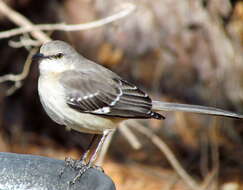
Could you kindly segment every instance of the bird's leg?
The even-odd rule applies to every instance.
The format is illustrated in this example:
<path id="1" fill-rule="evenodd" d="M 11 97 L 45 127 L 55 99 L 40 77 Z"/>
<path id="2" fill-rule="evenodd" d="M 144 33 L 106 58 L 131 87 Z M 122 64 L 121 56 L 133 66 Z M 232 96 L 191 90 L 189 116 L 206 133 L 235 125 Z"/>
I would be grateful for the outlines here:
<path id="1" fill-rule="evenodd" d="M 90 152 L 91 148 L 95 141 L 98 137 L 98 135 L 96 134 L 94 135 L 93 136 L 90 143 L 89 144 L 81 158 L 79 162 L 83 163 L 84 165 L 85 163 L 85 162 Z"/>
<path id="2" fill-rule="evenodd" d="M 65 160 L 65 165 L 61 170 L 59 173 L 59 177 L 61 178 L 64 172 L 67 167 L 74 168 L 75 168 L 77 161 L 69 157 L 66 157 Z"/>
<path id="3" fill-rule="evenodd" d="M 88 147 L 86 148 L 84 153 L 79 161 L 73 159 L 69 157 L 67 158 L 65 158 L 65 166 L 61 171 L 59 175 L 59 177 L 61 177 L 67 167 L 74 168 L 72 169 L 79 170 L 86 166 L 86 163 L 85 162 L 89 154 L 91 148 L 96 139 L 97 139 L 98 135 L 96 133 L 92 138 L 89 144 L 88 143 Z"/>
<path id="4" fill-rule="evenodd" d="M 91 158 L 88 164 L 91 166 L 95 164 L 94 163 L 96 160 L 102 148 L 105 141 L 108 136 L 113 130 L 105 130 L 101 139 L 100 142 L 99 142 L 97 147 L 95 151 L 91 157 Z"/>
<path id="5" fill-rule="evenodd" d="M 105 130 L 101 139 L 93 155 L 92 155 L 90 160 L 88 164 L 86 165 L 82 165 L 82 167 L 80 167 L 79 172 L 71 182 L 71 184 L 73 184 L 90 168 L 95 167 L 94 164 L 94 163 L 96 160 L 97 156 L 98 156 L 101 149 L 105 141 L 105 140 L 109 134 L 109 133 L 113 131 L 111 130 Z M 101 170 L 100 167 L 99 170 Z"/>

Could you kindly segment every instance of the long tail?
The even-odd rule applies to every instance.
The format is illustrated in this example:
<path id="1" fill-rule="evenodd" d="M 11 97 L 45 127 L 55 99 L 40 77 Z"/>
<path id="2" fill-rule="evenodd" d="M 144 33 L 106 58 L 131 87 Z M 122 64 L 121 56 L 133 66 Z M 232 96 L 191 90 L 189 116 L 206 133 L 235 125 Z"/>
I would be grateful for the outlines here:
<path id="1" fill-rule="evenodd" d="M 159 101 L 152 101 L 152 109 L 155 111 L 178 111 L 195 113 L 211 115 L 229 117 L 234 118 L 243 119 L 243 115 L 228 111 L 212 107 L 203 106 L 186 104 L 172 103 L 167 103 Z"/>

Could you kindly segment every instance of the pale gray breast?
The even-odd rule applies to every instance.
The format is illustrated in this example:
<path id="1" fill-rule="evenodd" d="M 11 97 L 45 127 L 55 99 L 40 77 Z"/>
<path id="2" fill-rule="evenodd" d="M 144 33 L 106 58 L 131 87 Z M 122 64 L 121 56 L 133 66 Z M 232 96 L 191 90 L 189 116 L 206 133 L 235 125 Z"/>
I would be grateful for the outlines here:
<path id="1" fill-rule="evenodd" d="M 40 77 L 38 81 L 38 91 L 40 98 L 41 103 L 44 109 L 50 118 L 60 125 L 64 125 L 64 118 L 61 112 L 57 111 L 59 110 L 57 107 L 62 105 L 64 100 L 62 93 L 63 90 L 61 89 L 62 87 L 56 82 L 58 81 L 47 80 L 43 77 Z"/>

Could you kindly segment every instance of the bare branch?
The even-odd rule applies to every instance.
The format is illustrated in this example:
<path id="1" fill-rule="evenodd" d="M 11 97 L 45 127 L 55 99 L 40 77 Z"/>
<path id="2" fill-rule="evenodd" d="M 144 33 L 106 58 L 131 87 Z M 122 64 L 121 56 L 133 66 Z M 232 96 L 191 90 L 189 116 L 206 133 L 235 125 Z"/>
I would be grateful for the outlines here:
<path id="1" fill-rule="evenodd" d="M 126 125 L 126 122 L 122 122 L 119 127 L 118 129 L 121 133 L 128 141 L 134 149 L 137 149 L 141 148 L 142 145 L 141 144 L 137 138 L 128 127 L 128 125 Z M 114 134 L 114 132 L 112 132 L 106 139 L 99 156 L 98 160 L 96 162 L 97 165 L 102 165 L 103 161 L 109 147 L 109 146 Z"/>
<path id="2" fill-rule="evenodd" d="M 79 24 L 70 25 L 62 23 L 56 24 L 49 24 L 31 25 L 28 20 L 28 23 L 25 19 L 25 22 L 17 24 L 24 27 L 22 27 L 18 28 L 9 30 L 8 31 L 0 32 L 0 39 L 3 38 L 9 38 L 9 37 L 21 34 L 30 32 L 45 31 L 51 31 L 55 30 L 62 31 L 74 31 L 85 30 L 93 28 L 96 28 L 115 21 L 123 18 L 127 16 L 133 12 L 136 8 L 135 4 L 127 3 L 124 9 L 121 11 L 115 14 L 99 20 L 91 22 Z M 6 6 L 4 3 L 0 3 L 4 5 L 6 10 Z M 1 7 L 0 5 L 0 10 L 2 12 Z M 20 15 L 18 16 L 22 16 L 21 19 L 24 16 Z"/>
<path id="3" fill-rule="evenodd" d="M 0 32 L 0 38 L 7 38 L 15 35 L 28 33 L 30 32 L 32 36 L 39 41 L 32 40 L 29 38 L 25 39 L 21 39 L 20 42 L 15 42 L 13 41 L 9 42 L 10 46 L 15 47 L 32 46 L 36 46 L 51 40 L 42 30 L 51 31 L 56 30 L 67 31 L 71 31 L 84 30 L 102 26 L 104 25 L 120 19 L 128 15 L 136 9 L 135 5 L 130 3 L 122 5 L 126 7 L 121 11 L 115 14 L 110 16 L 93 22 L 82 24 L 73 25 L 59 24 L 51 24 L 33 25 L 29 20 L 19 13 L 15 11 L 8 6 L 1 0 L 0 1 L 0 12 L 3 14 L 13 22 L 21 27 L 16 29 L 8 30 L 9 31 Z M 30 55 L 29 55 L 24 66 L 23 72 L 20 74 L 14 75 L 16 74 L 8 74 L 0 77 L 0 83 L 7 81 L 11 81 L 15 82 L 13 87 L 8 90 L 6 94 L 9 95 L 15 92 L 19 88 L 20 88 L 22 84 L 22 80 L 26 78 L 29 72 L 29 69 L 31 64 Z M 31 52 L 36 52 L 36 49 Z"/>
<path id="4" fill-rule="evenodd" d="M 15 81 L 14 85 L 13 85 L 7 90 L 6 91 L 6 96 L 9 96 L 13 94 L 17 89 L 21 88 L 23 84 L 22 81 Z"/>
<path id="5" fill-rule="evenodd" d="M 14 81 L 14 82 L 22 80 L 26 78 L 29 72 L 31 60 L 31 58 L 33 55 L 34 54 L 37 52 L 37 49 L 33 49 L 28 56 L 25 63 L 23 70 L 20 74 L 8 74 L 0 77 L 0 83 L 8 81 Z"/>
<path id="6" fill-rule="evenodd" d="M 36 47 L 41 45 L 41 42 L 37 40 L 33 40 L 29 38 L 22 38 L 22 35 L 20 38 L 20 41 L 17 41 L 9 40 L 8 45 L 11 47 L 15 48 L 28 47 Z"/>
<path id="7" fill-rule="evenodd" d="M 23 70 L 20 74 L 8 74 L 0 77 L 0 83 L 7 82 L 5 81 L 10 81 L 14 82 L 14 84 L 11 88 L 7 90 L 6 95 L 8 96 L 12 94 L 18 89 L 22 86 L 22 80 L 23 80 L 28 76 L 30 68 L 32 62 L 31 58 L 38 50 L 38 48 L 33 48 L 30 52 L 25 62 Z"/>
<path id="8" fill-rule="evenodd" d="M 16 25 L 29 28 L 29 27 L 33 27 L 33 24 L 25 17 L 19 13 L 15 11 L 4 3 L 2 0 L 0 0 L 0 12 L 5 15 L 8 19 L 15 23 Z M 29 31 L 33 37 L 37 39 L 43 43 L 51 40 L 46 34 L 38 29 L 37 30 L 31 31 Z M 1 33 L 5 33 L 5 35 L 9 32 L 7 31 Z"/>
<path id="9" fill-rule="evenodd" d="M 120 127 L 118 129 L 120 133 L 124 136 L 133 148 L 137 150 L 141 148 L 142 146 L 141 144 L 133 132 L 129 129 L 127 124 L 126 123 L 128 122 L 122 122 L 120 125 Z"/>
<path id="10" fill-rule="evenodd" d="M 211 189 L 210 186 L 213 185 L 214 185 L 215 181 L 217 181 L 217 179 L 216 179 L 218 174 L 218 169 L 216 168 L 214 168 L 208 175 L 204 180 L 201 186 L 201 189 L 199 190 L 204 190 Z"/>
<path id="11" fill-rule="evenodd" d="M 200 187 L 197 183 L 183 168 L 173 153 L 163 140 L 156 135 L 150 130 L 142 125 L 138 122 L 134 121 L 130 121 L 131 127 L 132 127 L 138 131 L 139 132 L 146 136 L 163 152 L 170 163 L 175 170 L 178 174 L 191 189 L 195 190 L 200 189 Z M 133 125 L 132 123 L 133 122 Z"/>

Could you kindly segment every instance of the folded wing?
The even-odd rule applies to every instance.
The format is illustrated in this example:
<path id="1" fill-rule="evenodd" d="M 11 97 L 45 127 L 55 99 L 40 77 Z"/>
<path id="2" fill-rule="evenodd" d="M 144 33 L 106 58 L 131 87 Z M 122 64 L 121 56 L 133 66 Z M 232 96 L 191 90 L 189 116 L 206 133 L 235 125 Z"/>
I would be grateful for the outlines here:
<path id="1" fill-rule="evenodd" d="M 109 78 L 105 78 L 105 76 L 102 76 L 97 73 L 91 71 L 87 72 L 77 71 L 66 71 L 61 75 L 60 81 L 65 91 L 67 105 L 76 110 L 80 112 L 94 114 L 99 115 L 116 117 L 125 118 L 152 118 L 161 119 L 164 117 L 159 114 L 151 111 L 152 106 L 152 102 L 149 96 L 135 86 L 118 77 Z"/>

